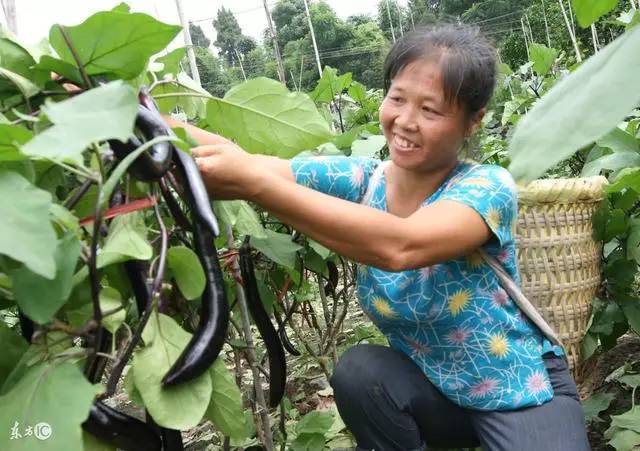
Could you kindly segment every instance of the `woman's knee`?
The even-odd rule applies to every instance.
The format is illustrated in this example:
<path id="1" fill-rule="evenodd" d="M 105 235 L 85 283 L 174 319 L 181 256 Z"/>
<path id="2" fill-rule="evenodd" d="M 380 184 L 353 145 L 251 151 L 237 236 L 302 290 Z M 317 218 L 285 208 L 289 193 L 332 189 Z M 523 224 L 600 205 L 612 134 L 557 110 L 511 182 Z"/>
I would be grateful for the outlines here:
<path id="1" fill-rule="evenodd" d="M 380 352 L 378 348 L 383 348 L 385 347 L 374 345 L 362 344 L 353 347 L 344 352 L 338 361 L 330 382 L 337 396 L 341 394 L 348 394 L 352 395 L 361 390 L 369 388 L 371 385 L 376 383 L 376 362 L 375 355 Z"/>

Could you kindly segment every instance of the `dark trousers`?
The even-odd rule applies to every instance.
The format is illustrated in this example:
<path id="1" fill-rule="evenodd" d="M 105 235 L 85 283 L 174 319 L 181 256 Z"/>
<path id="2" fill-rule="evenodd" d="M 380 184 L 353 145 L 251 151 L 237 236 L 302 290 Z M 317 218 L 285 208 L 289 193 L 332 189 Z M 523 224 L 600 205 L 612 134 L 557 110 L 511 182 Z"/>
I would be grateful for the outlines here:
<path id="1" fill-rule="evenodd" d="M 484 451 L 580 451 L 591 450 L 587 438 L 583 412 L 574 382 L 569 372 L 565 359 L 553 355 L 545 356 L 545 363 L 554 392 L 554 398 L 543 405 L 508 411 L 480 411 L 459 407 L 441 394 L 412 360 L 403 353 L 387 347 L 375 345 L 357 345 L 343 354 L 330 381 L 340 415 L 356 439 L 358 449 L 380 451 L 403 450 L 421 450 L 426 446 L 437 448 L 469 448 L 481 446 Z"/>

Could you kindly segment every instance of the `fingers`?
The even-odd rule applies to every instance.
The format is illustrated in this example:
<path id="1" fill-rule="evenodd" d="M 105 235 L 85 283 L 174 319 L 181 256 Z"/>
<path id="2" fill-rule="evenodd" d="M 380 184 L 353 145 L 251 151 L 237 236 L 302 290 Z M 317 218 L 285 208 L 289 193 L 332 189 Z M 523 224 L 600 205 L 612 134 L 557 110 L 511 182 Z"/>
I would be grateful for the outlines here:
<path id="1" fill-rule="evenodd" d="M 218 155 L 224 151 L 224 146 L 220 144 L 215 145 L 208 145 L 195 147 L 191 149 L 192 155 L 196 158 L 204 158 L 209 156 Z"/>

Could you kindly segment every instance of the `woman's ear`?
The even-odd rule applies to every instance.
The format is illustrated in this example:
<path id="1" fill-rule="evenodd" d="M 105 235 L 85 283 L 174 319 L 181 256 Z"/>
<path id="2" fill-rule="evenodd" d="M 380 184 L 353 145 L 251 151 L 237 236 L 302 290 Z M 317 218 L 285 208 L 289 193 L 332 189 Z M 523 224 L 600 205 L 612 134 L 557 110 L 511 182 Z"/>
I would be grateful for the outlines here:
<path id="1" fill-rule="evenodd" d="M 467 128 L 465 135 L 466 138 L 473 136 L 480 126 L 482 122 L 482 120 L 486 113 L 486 108 L 483 108 L 473 114 L 468 123 Z"/>

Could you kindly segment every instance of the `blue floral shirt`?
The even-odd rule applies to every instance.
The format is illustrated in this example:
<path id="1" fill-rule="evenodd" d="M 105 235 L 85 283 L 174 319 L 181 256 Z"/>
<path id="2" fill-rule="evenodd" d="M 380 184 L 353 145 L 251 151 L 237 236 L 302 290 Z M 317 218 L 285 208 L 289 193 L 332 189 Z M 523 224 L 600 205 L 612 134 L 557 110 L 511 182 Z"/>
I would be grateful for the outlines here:
<path id="1" fill-rule="evenodd" d="M 542 404 L 552 398 L 553 394 L 541 354 L 551 351 L 562 356 L 562 349 L 552 345 L 528 319 L 500 286 L 498 279 L 477 252 L 466 256 L 415 270 L 389 272 L 370 266 L 358 265 L 358 297 L 362 308 L 388 339 L 390 346 L 407 354 L 441 392 L 457 405 L 482 410 L 507 410 Z M 465 204 L 479 213 L 493 232 L 494 238 L 483 246 L 486 251 L 498 259 L 516 282 L 520 282 L 515 251 L 515 228 L 517 213 L 517 192 L 515 183 L 507 170 L 498 166 L 459 162 L 438 190 L 423 202 L 423 206 L 441 200 L 451 200 Z M 381 161 L 362 157 L 312 157 L 292 159 L 292 168 L 298 183 L 328 194 L 355 202 L 362 202 L 372 174 Z M 368 197 L 369 206 L 386 212 L 385 179 L 383 175 Z"/>

